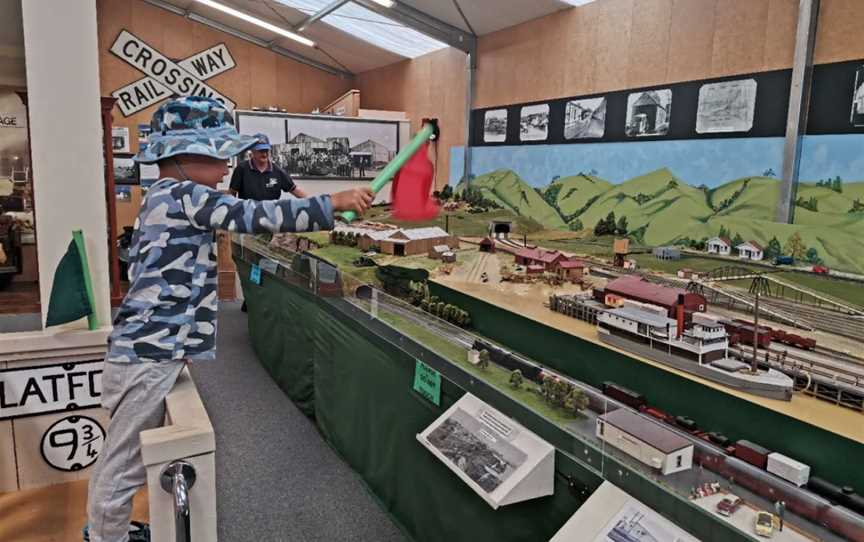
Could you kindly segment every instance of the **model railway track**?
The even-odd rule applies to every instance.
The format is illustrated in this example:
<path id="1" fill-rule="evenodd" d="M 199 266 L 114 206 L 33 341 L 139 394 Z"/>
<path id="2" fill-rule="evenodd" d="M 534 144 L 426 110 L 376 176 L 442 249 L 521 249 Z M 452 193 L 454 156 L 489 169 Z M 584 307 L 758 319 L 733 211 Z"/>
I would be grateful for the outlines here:
<path id="1" fill-rule="evenodd" d="M 769 366 L 794 377 L 804 374 L 823 379 L 828 382 L 845 385 L 864 397 L 864 372 L 851 370 L 832 364 L 792 355 L 783 356 L 783 350 L 769 349 L 767 361 L 764 356 L 766 351 L 761 349 L 757 354 L 757 360 L 760 366 Z M 742 361 L 747 362 L 752 360 L 753 353 L 751 348 L 730 347 L 730 352 Z"/>
<path id="2" fill-rule="evenodd" d="M 864 317 L 856 316 L 799 304 L 790 301 L 773 298 L 764 299 L 766 305 L 785 311 L 790 311 L 794 310 L 801 320 L 807 322 L 816 329 L 853 339 L 864 341 Z"/>
<path id="3" fill-rule="evenodd" d="M 480 254 L 479 258 L 473 264 L 466 277 L 466 282 L 480 282 L 483 272 L 485 272 L 488 260 L 489 260 L 490 254 L 485 252 Z"/>

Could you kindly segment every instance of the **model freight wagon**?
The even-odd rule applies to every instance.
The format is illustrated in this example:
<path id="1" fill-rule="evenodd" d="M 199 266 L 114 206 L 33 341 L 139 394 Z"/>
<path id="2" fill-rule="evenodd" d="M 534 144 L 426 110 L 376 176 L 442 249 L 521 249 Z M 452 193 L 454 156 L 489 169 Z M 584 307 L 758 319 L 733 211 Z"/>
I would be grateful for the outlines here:
<path id="1" fill-rule="evenodd" d="M 794 484 L 799 487 L 805 486 L 808 481 L 810 473 L 810 466 L 783 455 L 775 452 L 768 455 L 767 462 L 767 471 Z"/>
<path id="2" fill-rule="evenodd" d="M 746 440 L 738 440 L 735 445 L 735 457 L 764 470 L 766 469 L 769 455 L 771 451 L 759 445 Z"/>
<path id="3" fill-rule="evenodd" d="M 596 435 L 605 442 L 666 475 L 690 469 L 692 465 L 694 446 L 690 441 L 678 434 L 658 424 L 625 408 L 619 409 L 602 415 L 597 418 Z"/>

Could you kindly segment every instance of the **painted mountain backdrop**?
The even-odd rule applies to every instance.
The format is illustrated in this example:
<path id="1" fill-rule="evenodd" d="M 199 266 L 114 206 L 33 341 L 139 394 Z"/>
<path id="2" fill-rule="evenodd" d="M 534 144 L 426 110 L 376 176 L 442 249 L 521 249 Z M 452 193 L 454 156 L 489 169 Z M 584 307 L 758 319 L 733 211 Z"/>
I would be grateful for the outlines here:
<path id="1" fill-rule="evenodd" d="M 774 209 L 779 198 L 780 182 L 774 177 L 750 177 L 734 180 L 712 188 L 692 186 L 665 168 L 615 184 L 593 175 L 583 174 L 553 179 L 546 187 L 534 188 L 510 169 L 501 169 L 472 178 L 470 185 L 485 198 L 518 215 L 532 218 L 552 230 L 592 228 L 612 211 L 617 218 L 626 217 L 630 235 L 649 245 L 663 245 L 686 239 L 698 240 L 718 235 L 722 228 L 747 240 L 754 240 L 766 247 L 775 236 L 782 247 L 797 232 L 806 247 L 815 249 L 826 265 L 864 273 L 864 182 L 847 183 L 831 181 L 799 184 L 795 224 L 774 223 Z M 456 192 L 464 192 L 466 185 L 463 181 L 456 188 Z"/>

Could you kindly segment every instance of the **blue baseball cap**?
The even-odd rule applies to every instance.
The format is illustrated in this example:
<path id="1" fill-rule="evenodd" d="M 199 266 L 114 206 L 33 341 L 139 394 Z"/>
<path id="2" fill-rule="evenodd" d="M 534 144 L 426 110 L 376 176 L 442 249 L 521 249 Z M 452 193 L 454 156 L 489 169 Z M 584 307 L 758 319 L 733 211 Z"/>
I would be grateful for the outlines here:
<path id="1" fill-rule="evenodd" d="M 257 140 L 257 144 L 251 148 L 253 151 L 262 150 L 270 150 L 271 146 L 268 135 L 261 133 L 259 133 L 254 136 Z"/>

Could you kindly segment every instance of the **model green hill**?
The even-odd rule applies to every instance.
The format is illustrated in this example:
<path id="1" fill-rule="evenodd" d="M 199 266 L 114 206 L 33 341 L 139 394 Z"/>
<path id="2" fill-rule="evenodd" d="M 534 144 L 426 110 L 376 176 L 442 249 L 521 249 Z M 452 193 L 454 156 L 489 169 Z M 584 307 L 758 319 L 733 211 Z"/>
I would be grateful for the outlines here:
<path id="1" fill-rule="evenodd" d="M 569 216 L 583 209 L 592 199 L 612 189 L 613 185 L 607 181 L 595 176 L 581 174 L 554 180 L 545 190 L 547 192 L 553 189 L 557 190 L 555 201 L 562 215 Z"/>
<path id="2" fill-rule="evenodd" d="M 773 219 L 780 192 L 780 180 L 769 177 L 749 177 L 735 180 L 710 190 L 694 187 L 664 168 L 615 185 L 601 178 L 582 174 L 556 179 L 541 191 L 546 200 L 511 170 L 500 170 L 476 177 L 472 182 L 488 199 L 495 201 L 508 210 L 524 217 L 530 217 L 550 229 L 566 229 L 564 218 L 580 221 L 585 228 L 591 229 L 611 212 L 618 218 L 626 216 L 630 232 L 639 232 L 647 245 L 669 244 L 683 238 L 699 239 L 717 236 L 722 226 L 746 240 L 754 240 L 765 246 L 775 236 L 784 247 L 789 237 L 798 232 L 807 248 L 814 248 L 828 266 L 864 273 L 864 208 L 859 212 L 851 212 L 856 198 L 864 203 L 864 182 L 843 182 L 841 193 L 812 183 L 800 183 L 797 195 L 803 200 L 816 199 L 817 212 L 798 205 L 795 210 L 796 224 L 775 223 Z"/>
<path id="3" fill-rule="evenodd" d="M 550 229 L 566 229 L 566 225 L 558 212 L 548 203 L 526 182 L 511 170 L 499 170 L 475 177 L 471 182 L 471 186 L 480 190 L 484 197 L 495 202 L 518 215 L 530 217 Z M 466 184 L 461 183 L 457 188 L 457 192 L 461 192 Z"/>

